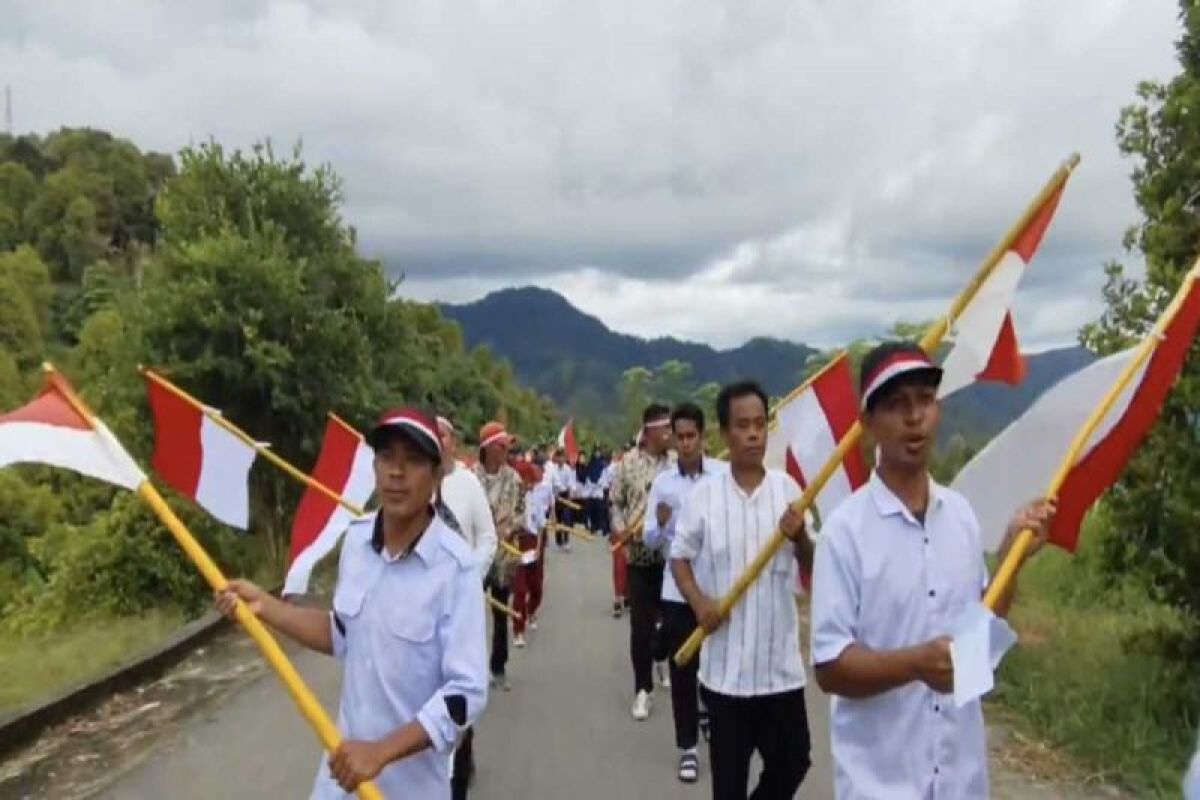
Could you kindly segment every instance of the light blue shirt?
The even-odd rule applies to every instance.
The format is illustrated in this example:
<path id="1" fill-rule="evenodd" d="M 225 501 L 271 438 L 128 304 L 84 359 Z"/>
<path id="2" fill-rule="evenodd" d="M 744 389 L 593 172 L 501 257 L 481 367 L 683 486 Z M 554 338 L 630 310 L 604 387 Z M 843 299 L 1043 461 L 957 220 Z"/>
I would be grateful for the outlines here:
<path id="1" fill-rule="evenodd" d="M 376 513 L 352 524 L 344 537 L 331 616 L 333 654 L 344 663 L 338 728 L 346 739 L 379 740 L 417 719 L 431 740 L 432 748 L 387 766 L 374 782 L 386 797 L 450 799 L 448 756 L 463 732 L 480 716 L 486 704 L 488 675 L 485 636 L 485 600 L 470 546 L 435 515 L 411 552 L 393 557 L 374 543 Z M 310 797 L 322 800 L 349 797 L 330 776 L 325 754 Z M 449 707 L 461 702 L 465 713 L 461 724 L 453 719 Z"/>
<path id="2" fill-rule="evenodd" d="M 661 551 L 665 557 L 670 557 L 670 549 L 675 533 L 675 527 L 685 500 L 695 487 L 713 475 L 726 473 L 729 468 L 727 462 L 704 455 L 700 471 L 693 475 L 685 475 L 678 466 L 660 472 L 654 479 L 648 496 L 643 531 L 643 541 L 647 547 Z M 681 603 L 687 602 L 679 590 L 668 564 L 664 574 L 661 597 L 665 600 Z M 660 501 L 672 507 L 671 517 L 663 528 L 658 525 L 657 508 Z"/>
<path id="3" fill-rule="evenodd" d="M 874 473 L 867 485 L 859 489 L 830 515 L 817 545 L 813 575 L 811 648 L 814 665 L 834 661 L 853 643 L 881 652 L 913 646 L 950 633 L 953 622 L 967 607 L 978 602 L 987 580 L 978 522 L 968 502 L 960 494 L 933 483 L 923 525 Z M 866 699 L 832 698 L 831 728 L 836 795 L 839 800 L 866 799 L 912 800 L 985 798 L 988 794 L 987 757 L 983 716 L 979 700 L 956 708 L 952 696 L 936 693 L 923 683 L 915 682 Z"/>

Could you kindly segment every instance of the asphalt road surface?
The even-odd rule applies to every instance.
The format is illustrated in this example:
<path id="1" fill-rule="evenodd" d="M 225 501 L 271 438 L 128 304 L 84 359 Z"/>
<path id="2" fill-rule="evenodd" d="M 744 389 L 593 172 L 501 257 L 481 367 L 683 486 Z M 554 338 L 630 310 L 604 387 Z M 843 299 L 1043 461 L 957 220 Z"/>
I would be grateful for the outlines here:
<path id="1" fill-rule="evenodd" d="M 512 692 L 493 692 L 476 735 L 477 774 L 471 797 L 480 800 L 613 800 L 663 800 L 710 797 L 707 753 L 702 749 L 702 779 L 697 785 L 679 783 L 668 690 L 657 689 L 651 719 L 640 723 L 631 718 L 632 676 L 628 658 L 628 618 L 612 619 L 609 556 L 604 543 L 576 543 L 574 553 L 549 553 L 546 594 L 539 630 L 531 633 L 528 649 L 512 651 L 509 669 Z M 322 751 L 272 673 L 252 681 L 159 743 L 154 753 L 100 796 L 108 798 L 306 798 Z M 832 797 L 828 736 L 828 701 L 814 687 L 809 689 L 808 704 L 813 746 L 813 765 L 797 797 L 819 799 Z M 340 677 L 336 660 L 305 651 L 295 655 L 296 665 L 332 715 L 335 711 Z"/>

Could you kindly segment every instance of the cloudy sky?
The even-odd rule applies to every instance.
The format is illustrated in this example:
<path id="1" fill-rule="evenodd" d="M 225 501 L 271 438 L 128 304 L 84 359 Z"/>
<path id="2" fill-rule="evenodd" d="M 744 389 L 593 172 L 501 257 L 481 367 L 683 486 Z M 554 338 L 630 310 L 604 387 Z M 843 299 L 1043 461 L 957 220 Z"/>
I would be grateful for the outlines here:
<path id="1" fill-rule="evenodd" d="M 284 146 L 302 139 L 308 160 L 330 162 L 346 181 L 348 219 L 358 228 L 365 251 L 406 275 L 404 293 L 426 299 L 468 301 L 503 286 L 535 284 L 554 289 L 616 329 L 646 335 L 670 334 L 727 346 L 764 333 L 828 346 L 885 329 L 892 320 L 937 315 L 1056 166 L 1074 149 L 1083 156 L 1038 261 L 1022 286 L 1018 322 L 1021 339 L 1035 348 L 1072 340 L 1076 327 L 1098 313 L 1103 260 L 1119 256 L 1122 230 L 1136 219 L 1127 178 L 1131 165 L 1116 153 L 1113 125 L 1139 80 L 1172 76 L 1178 30 L 1174 0 L 892 0 L 763 0 L 382 2 L 211 0 L 205 3 L 2 1 L 0 82 L 13 86 L 16 130 L 44 132 L 62 125 L 93 125 L 129 137 L 142 147 L 169 151 L 209 137 L 241 147 L 267 137 Z"/>

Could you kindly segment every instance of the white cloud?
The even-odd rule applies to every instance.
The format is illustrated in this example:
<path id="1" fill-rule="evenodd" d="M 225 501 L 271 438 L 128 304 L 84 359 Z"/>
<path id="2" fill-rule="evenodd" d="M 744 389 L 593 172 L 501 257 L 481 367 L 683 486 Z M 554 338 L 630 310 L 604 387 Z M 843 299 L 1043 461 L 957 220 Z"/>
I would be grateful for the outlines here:
<path id="1" fill-rule="evenodd" d="M 424 297 L 459 300 L 527 280 L 555 289 L 620 330 L 686 336 L 726 345 L 766 332 L 826 344 L 938 312 L 1063 156 L 1077 148 L 1084 155 L 1022 299 L 1026 340 L 1063 341 L 1099 309 L 1100 261 L 1120 254 L 1120 233 L 1136 217 L 1113 133 L 1117 114 L 1140 80 L 1173 74 L 1176 4 L 1170 0 L 1006 0 L 989 3 L 923 0 L 878 4 L 864 0 L 607 2 L 342 3 L 322 2 L 60 4 L 9 0 L 0 32 L 0 80 L 14 85 L 18 128 L 45 131 L 66 124 L 105 127 L 148 147 L 171 150 L 209 136 L 243 147 L 267 135 L 283 146 L 302 138 L 310 161 L 329 161 L 346 178 L 348 216 L 368 251 L 410 275 L 409 288 Z"/>

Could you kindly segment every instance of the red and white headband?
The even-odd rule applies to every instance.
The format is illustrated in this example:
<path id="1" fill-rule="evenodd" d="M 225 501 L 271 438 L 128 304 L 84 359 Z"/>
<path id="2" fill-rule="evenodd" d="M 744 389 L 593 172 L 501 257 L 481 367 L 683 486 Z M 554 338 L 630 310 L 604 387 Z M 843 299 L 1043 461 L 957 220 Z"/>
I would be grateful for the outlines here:
<path id="1" fill-rule="evenodd" d="M 413 409 L 395 409 L 385 413 L 376 426 L 377 429 L 387 427 L 398 427 L 403 428 L 417 435 L 433 448 L 440 457 L 442 453 L 442 445 L 433 422 L 425 415 Z"/>

